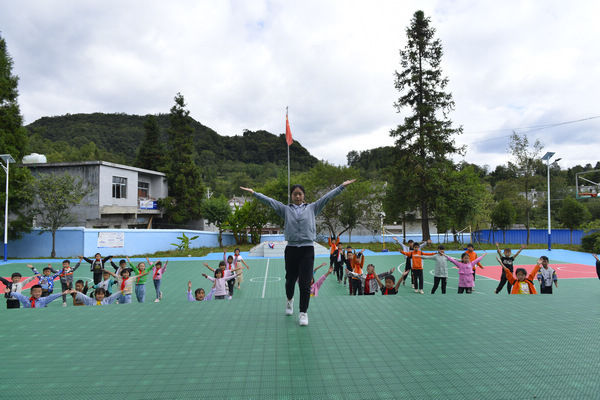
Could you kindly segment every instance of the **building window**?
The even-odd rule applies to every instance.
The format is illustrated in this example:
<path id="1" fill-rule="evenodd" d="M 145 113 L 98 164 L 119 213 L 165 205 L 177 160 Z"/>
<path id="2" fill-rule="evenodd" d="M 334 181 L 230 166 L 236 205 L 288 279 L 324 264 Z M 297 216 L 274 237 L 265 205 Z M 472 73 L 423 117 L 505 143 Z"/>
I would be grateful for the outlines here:
<path id="1" fill-rule="evenodd" d="M 138 182 L 138 199 L 148 199 L 149 197 L 149 183 L 143 182 Z"/>
<path id="2" fill-rule="evenodd" d="M 115 198 L 126 198 L 127 196 L 127 178 L 113 176 L 112 179 L 112 197 Z"/>

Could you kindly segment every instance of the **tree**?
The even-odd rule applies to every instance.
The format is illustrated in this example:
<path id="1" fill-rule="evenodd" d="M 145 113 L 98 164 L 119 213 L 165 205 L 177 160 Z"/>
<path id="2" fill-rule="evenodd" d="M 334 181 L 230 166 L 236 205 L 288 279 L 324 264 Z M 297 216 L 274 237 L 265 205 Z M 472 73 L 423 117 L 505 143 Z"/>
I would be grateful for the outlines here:
<path id="1" fill-rule="evenodd" d="M 23 122 L 18 102 L 18 77 L 12 74 L 13 61 L 8 53 L 5 40 L 0 36 L 0 154 L 10 154 L 18 163 L 26 153 L 28 143 L 26 130 L 22 126 Z M 31 205 L 33 200 L 33 194 L 32 185 L 33 179 L 29 169 L 11 164 L 9 175 L 9 210 L 10 214 L 8 230 L 9 236 L 14 239 L 19 237 L 21 233 L 30 231 L 32 219 Z M 6 173 L 0 168 L 0 205 L 0 220 L 4 229 L 4 214 Z"/>
<path id="2" fill-rule="evenodd" d="M 197 155 L 193 141 L 193 129 L 191 125 L 191 118 L 185 104 L 184 98 L 179 92 L 175 98 L 175 104 L 170 111 L 170 118 L 171 126 L 168 130 L 168 160 L 167 175 L 169 191 L 169 196 L 160 202 L 165 209 L 167 217 L 172 223 L 180 224 L 200 218 L 202 201 L 204 197 L 205 188 L 201 178 L 201 170 L 196 164 Z"/>
<path id="3" fill-rule="evenodd" d="M 503 232 L 503 243 L 507 242 L 506 241 L 505 236 L 506 230 L 510 228 L 514 223 L 516 215 L 516 210 L 510 200 L 506 199 L 500 201 L 493 210 L 491 216 L 493 226 L 500 228 Z"/>
<path id="4" fill-rule="evenodd" d="M 573 230 L 579 227 L 584 223 L 590 220 L 591 215 L 585 206 L 574 199 L 569 197 L 564 200 L 562 206 L 559 211 L 559 219 L 562 224 L 570 230 L 570 242 L 572 245 L 572 234 Z"/>
<path id="5" fill-rule="evenodd" d="M 91 192 L 90 188 L 84 186 L 82 181 L 66 173 L 62 175 L 48 174 L 44 174 L 38 177 L 35 182 L 35 191 L 36 205 L 34 209 L 36 214 L 35 218 L 37 223 L 42 229 L 42 231 L 49 231 L 52 235 L 52 248 L 50 257 L 54 258 L 56 255 L 55 247 L 56 231 L 60 228 L 68 225 L 74 221 L 75 217 L 71 209 L 76 206 Z"/>
<path id="6" fill-rule="evenodd" d="M 434 39 L 435 28 L 430 27 L 430 19 L 425 17 L 423 11 L 417 11 L 413 16 L 410 25 L 406 30 L 408 41 L 405 49 L 400 51 L 402 71 L 396 73 L 395 87 L 402 95 L 394 105 L 399 113 L 408 112 L 403 123 L 389 133 L 395 138 L 399 161 L 402 166 L 412 166 L 407 170 L 396 170 L 395 175 L 405 175 L 403 190 L 404 196 L 416 199 L 421 214 L 423 239 L 429 239 L 429 216 L 435 203 L 439 187 L 434 171 L 443 170 L 448 156 L 455 153 L 461 153 L 462 149 L 455 145 L 453 136 L 462 132 L 462 128 L 452 128 L 452 123 L 448 118 L 448 114 L 454 107 L 452 95 L 444 91 L 448 83 L 448 78 L 442 77 L 441 62 L 443 53 L 440 39 Z"/>
<path id="7" fill-rule="evenodd" d="M 203 202 L 202 209 L 202 213 L 205 219 L 207 219 L 209 223 L 214 224 L 218 229 L 218 235 L 219 247 L 223 247 L 222 242 L 222 237 L 223 227 L 232 212 L 231 208 L 227 200 L 224 196 L 215 197 L 213 196 Z"/>
<path id="8" fill-rule="evenodd" d="M 525 224 L 527 231 L 527 245 L 530 241 L 530 215 L 533 204 L 530 198 L 530 191 L 536 179 L 535 174 L 537 164 L 540 164 L 539 155 L 543 147 L 540 141 L 536 140 L 533 145 L 530 145 L 526 134 L 519 135 L 516 131 L 510 136 L 509 152 L 515 159 L 518 171 L 517 175 L 521 177 L 522 188 L 524 189 L 525 204 L 524 208 L 525 214 Z"/>
<path id="9" fill-rule="evenodd" d="M 138 150 L 137 159 L 136 157 L 135 166 L 146 169 L 160 171 L 164 168 L 165 150 L 162 143 L 158 124 L 155 116 L 149 114 L 144 122 L 145 137 Z"/>

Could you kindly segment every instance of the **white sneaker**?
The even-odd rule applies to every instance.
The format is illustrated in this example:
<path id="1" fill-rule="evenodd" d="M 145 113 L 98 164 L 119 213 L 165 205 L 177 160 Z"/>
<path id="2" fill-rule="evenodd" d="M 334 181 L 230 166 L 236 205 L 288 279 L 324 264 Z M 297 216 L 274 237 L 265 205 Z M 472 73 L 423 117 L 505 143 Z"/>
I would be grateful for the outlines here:
<path id="1" fill-rule="evenodd" d="M 159 293 L 159 299 L 161 299 L 162 301 L 163 295 L 162 291 L 161 290 Z"/>
<path id="2" fill-rule="evenodd" d="M 228 300 L 231 300 L 232 298 L 232 296 L 228 296 Z"/>
<path id="3" fill-rule="evenodd" d="M 424 291 L 423 290 L 419 290 L 420 295 L 421 294 L 424 294 Z"/>
<path id="4" fill-rule="evenodd" d="M 156 303 L 160 302 L 160 299 L 157 298 L 157 300 L 156 298 L 154 302 Z"/>
<path id="5" fill-rule="evenodd" d="M 301 313 L 303 312 L 299 313 L 299 325 L 302 326 L 307 326 L 308 324 L 308 318 L 307 313 Z"/>
<path id="6" fill-rule="evenodd" d="M 65 302 L 63 302 L 62 305 L 63 307 L 67 307 L 67 303 Z"/>
<path id="7" fill-rule="evenodd" d="M 419 290 L 417 289 L 414 290 L 415 293 L 419 293 Z"/>
<path id="8" fill-rule="evenodd" d="M 285 314 L 289 316 L 293 314 L 293 299 L 289 300 L 288 300 L 286 304 Z"/>

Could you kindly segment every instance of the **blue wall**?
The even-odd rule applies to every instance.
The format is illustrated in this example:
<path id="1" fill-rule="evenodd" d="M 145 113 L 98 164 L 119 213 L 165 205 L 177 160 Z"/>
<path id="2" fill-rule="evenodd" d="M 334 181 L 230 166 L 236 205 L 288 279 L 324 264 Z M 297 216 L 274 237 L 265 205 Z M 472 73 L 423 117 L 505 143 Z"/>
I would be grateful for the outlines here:
<path id="1" fill-rule="evenodd" d="M 499 230 L 495 230 L 492 235 L 489 230 L 482 230 L 474 233 L 474 240 L 485 243 L 503 242 L 503 232 Z M 505 242 L 510 244 L 527 243 L 527 230 L 507 230 Z M 552 229 L 551 234 L 552 243 L 559 244 L 570 244 L 570 231 L 567 229 Z M 537 244 L 547 244 L 548 240 L 547 229 L 530 229 L 530 243 Z M 572 243 L 580 246 L 582 237 L 586 235 L 582 230 L 573 230 Z"/>

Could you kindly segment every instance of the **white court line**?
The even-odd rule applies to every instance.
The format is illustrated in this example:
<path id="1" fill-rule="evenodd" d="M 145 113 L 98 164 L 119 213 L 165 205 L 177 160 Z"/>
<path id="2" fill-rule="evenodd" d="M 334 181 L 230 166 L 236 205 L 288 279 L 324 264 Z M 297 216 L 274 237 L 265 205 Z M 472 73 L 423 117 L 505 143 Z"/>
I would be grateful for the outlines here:
<path id="1" fill-rule="evenodd" d="M 263 286 L 262 297 L 263 299 L 265 295 L 265 294 L 267 279 L 268 275 L 269 265 L 270 260 L 268 257 L 267 262 L 266 269 Z"/>

